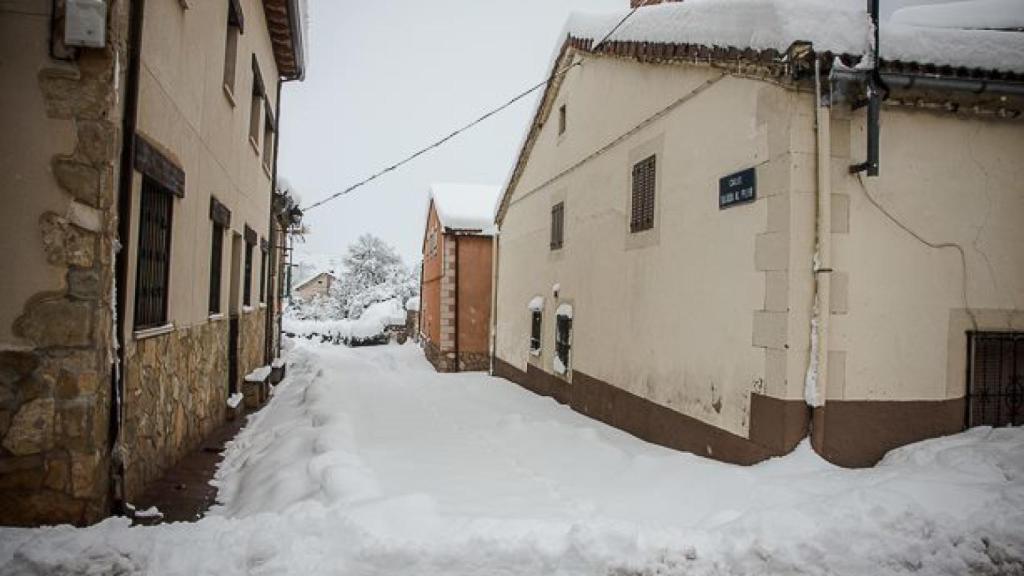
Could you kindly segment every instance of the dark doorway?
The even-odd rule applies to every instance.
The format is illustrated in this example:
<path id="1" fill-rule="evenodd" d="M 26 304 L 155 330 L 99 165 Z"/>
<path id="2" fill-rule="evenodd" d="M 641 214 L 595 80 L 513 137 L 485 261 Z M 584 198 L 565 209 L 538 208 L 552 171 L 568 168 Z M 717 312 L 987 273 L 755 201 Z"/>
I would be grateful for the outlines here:
<path id="1" fill-rule="evenodd" d="M 968 426 L 988 425 L 993 426 L 1024 425 L 1024 333 L 988 332 L 969 332 L 968 337 L 968 387 L 967 420 Z"/>
<path id="2" fill-rule="evenodd" d="M 228 383 L 229 395 L 239 392 L 239 338 L 241 303 L 241 285 L 243 240 L 241 235 L 234 233 L 232 237 L 231 270 L 229 300 L 229 310 L 228 375 L 229 379 Z"/>

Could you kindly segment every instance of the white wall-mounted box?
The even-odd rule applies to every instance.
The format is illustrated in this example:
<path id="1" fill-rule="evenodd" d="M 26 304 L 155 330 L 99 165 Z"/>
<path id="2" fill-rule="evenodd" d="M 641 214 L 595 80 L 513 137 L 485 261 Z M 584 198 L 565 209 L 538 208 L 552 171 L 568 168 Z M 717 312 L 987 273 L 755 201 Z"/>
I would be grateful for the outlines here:
<path id="1" fill-rule="evenodd" d="M 68 46 L 91 48 L 101 48 L 105 46 L 105 40 L 107 5 L 104 0 L 67 0 L 66 5 L 64 42 Z"/>

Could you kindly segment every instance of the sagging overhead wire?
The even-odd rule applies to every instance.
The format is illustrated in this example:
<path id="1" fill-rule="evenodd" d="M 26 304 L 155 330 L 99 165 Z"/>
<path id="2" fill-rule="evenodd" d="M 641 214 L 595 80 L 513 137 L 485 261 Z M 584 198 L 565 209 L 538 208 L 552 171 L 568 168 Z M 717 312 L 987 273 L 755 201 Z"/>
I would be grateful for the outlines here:
<path id="1" fill-rule="evenodd" d="M 359 181 L 314 203 L 302 208 L 302 212 L 307 212 L 347 194 L 414 160 L 430 151 L 440 147 L 457 136 L 471 129 L 504 110 L 566 73 L 573 68 L 582 64 L 582 61 L 576 61 L 554 72 L 546 79 L 528 88 L 497 107 L 490 110 L 474 120 L 450 133 L 442 138 L 420 149 L 406 157 Z M 593 51 L 601 46 L 633 16 L 637 10 L 647 5 L 650 0 L 643 0 L 637 6 L 633 8 L 607 33 L 594 46 Z"/>

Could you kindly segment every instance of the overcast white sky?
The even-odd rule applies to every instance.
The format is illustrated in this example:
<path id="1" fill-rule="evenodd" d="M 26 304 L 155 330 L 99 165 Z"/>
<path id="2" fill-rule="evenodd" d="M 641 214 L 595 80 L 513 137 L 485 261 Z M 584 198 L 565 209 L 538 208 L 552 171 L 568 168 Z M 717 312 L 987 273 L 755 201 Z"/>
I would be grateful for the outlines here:
<path id="1" fill-rule="evenodd" d="M 353 183 L 438 138 L 544 78 L 566 17 L 573 10 L 607 11 L 628 8 L 629 0 L 381 0 L 374 2 L 311 0 L 309 65 L 306 82 L 284 85 L 279 172 L 298 190 L 307 204 Z M 304 219 L 312 230 L 302 251 L 338 255 L 359 235 L 371 231 L 396 247 L 408 264 L 418 264 L 427 190 L 431 182 L 503 183 L 532 112 L 532 96 L 438 150 L 346 196 L 309 212 Z"/>

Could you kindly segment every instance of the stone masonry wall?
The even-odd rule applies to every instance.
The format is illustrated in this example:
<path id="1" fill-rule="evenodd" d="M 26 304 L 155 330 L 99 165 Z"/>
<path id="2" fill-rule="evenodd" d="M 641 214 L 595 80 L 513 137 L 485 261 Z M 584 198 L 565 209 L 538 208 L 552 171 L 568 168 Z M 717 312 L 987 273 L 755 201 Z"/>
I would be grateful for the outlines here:
<path id="1" fill-rule="evenodd" d="M 125 444 L 126 496 L 129 502 L 140 495 L 148 483 L 162 476 L 165 470 L 198 446 L 205 438 L 225 421 L 228 380 L 228 321 L 223 320 L 204 323 L 195 327 L 178 329 L 170 333 L 131 342 L 126 348 L 126 417 L 124 433 Z"/>
<path id="2" fill-rule="evenodd" d="M 239 354 L 239 378 L 243 379 L 248 373 L 266 364 L 264 360 L 265 350 L 265 328 L 266 308 L 260 307 L 248 312 L 243 313 L 240 317 L 239 336 L 240 349 Z M 237 390 L 242 390 L 241 381 Z"/>
<path id="3" fill-rule="evenodd" d="M 115 75 L 123 71 L 128 3 L 116 0 L 110 3 L 106 49 L 81 50 L 69 62 L 48 59 L 39 71 L 35 83 L 17 89 L 37 91 L 45 106 L 47 120 L 39 130 L 71 124 L 76 143 L 73 150 L 55 151 L 51 158 L 42 157 L 53 175 L 52 188 L 4 190 L 10 202 L 7 209 L 17 210 L 19 194 L 60 198 L 66 209 L 24 216 L 38 220 L 38 237 L 19 239 L 28 246 L 41 243 L 48 264 L 59 269 L 65 278 L 61 286 L 47 286 L 26 301 L 11 331 L 25 345 L 0 352 L 0 524 L 27 525 L 58 523 L 88 524 L 107 515 L 109 507 L 109 439 L 112 326 L 113 247 L 116 236 L 116 184 L 120 145 L 120 112 Z"/>

